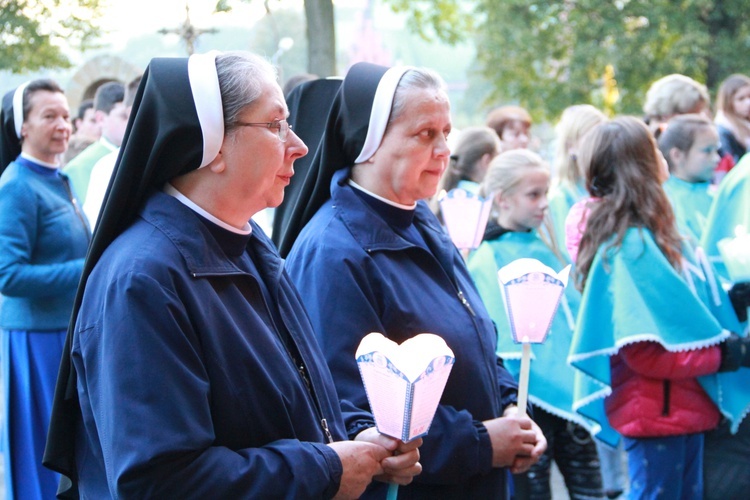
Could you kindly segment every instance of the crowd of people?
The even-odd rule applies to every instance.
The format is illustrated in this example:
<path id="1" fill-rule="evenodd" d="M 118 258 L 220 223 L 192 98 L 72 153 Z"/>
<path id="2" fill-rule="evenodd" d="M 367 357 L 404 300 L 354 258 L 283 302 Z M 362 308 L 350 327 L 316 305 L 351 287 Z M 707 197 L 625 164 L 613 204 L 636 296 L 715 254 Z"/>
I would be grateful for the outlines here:
<path id="1" fill-rule="evenodd" d="M 647 93 L 643 117 L 608 117 L 592 105 L 571 103 L 556 124 L 556 155 L 548 161 L 536 152 L 531 115 L 519 105 L 506 105 L 489 111 L 484 122 L 454 132 L 445 81 L 428 68 L 355 63 L 342 79 L 301 78 L 281 89 L 274 66 L 260 56 L 241 51 L 156 59 L 132 82 L 105 82 L 72 118 L 63 90 L 54 80 L 36 79 L 4 94 L 0 116 L 0 338 L 4 407 L 2 440 L 7 498 L 447 498 L 550 499 L 552 462 L 562 473 L 569 498 L 740 498 L 750 487 L 750 339 L 747 335 L 750 277 L 734 275 L 719 247 L 750 226 L 750 77 L 732 74 L 718 89 L 715 110 L 706 87 L 682 74 L 657 79 Z M 426 331 L 444 338 L 456 360 L 428 433 L 408 442 L 379 433 L 354 359 L 358 344 L 372 331 L 399 343 Z M 534 258 L 555 270 L 574 267 L 544 343 L 534 345 L 527 408 L 517 408 L 521 349 L 513 340 L 496 273 L 517 258 Z M 437 193 L 459 188 L 492 201 L 491 216 L 478 249 L 460 253 L 443 227 Z M 253 219 L 268 209 L 276 209 L 271 235 Z"/>

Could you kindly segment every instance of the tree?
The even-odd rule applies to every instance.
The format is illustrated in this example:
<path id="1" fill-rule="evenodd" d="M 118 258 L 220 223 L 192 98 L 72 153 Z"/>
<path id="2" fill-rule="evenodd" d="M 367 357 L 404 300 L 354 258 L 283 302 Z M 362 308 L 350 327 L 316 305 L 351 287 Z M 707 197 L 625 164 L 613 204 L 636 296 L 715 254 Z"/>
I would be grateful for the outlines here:
<path id="1" fill-rule="evenodd" d="M 478 57 L 482 74 L 494 85 L 489 100 L 497 102 L 513 100 L 527 107 L 537 117 L 555 118 L 567 105 L 590 102 L 603 108 L 607 66 L 613 67 L 620 98 L 614 110 L 621 113 L 640 114 L 645 92 L 652 81 L 671 73 L 682 73 L 707 84 L 710 89 L 715 89 L 723 78 L 734 72 L 747 72 L 746 59 L 736 56 L 745 52 L 750 44 L 750 15 L 743 0 L 614 0 L 569 0 L 541 2 L 533 0 L 478 0 L 475 5 L 480 21 L 477 26 Z"/>
<path id="2" fill-rule="evenodd" d="M 578 103 L 589 103 L 621 113 L 640 114 L 642 101 L 651 82 L 670 73 L 683 73 L 705 84 L 714 91 L 723 79 L 735 72 L 747 72 L 746 58 L 741 57 L 750 47 L 750 12 L 743 0 L 512 0 L 385 0 L 397 11 L 408 13 L 412 29 L 426 37 L 433 36 L 452 44 L 464 37 L 473 37 L 477 50 L 478 71 L 491 86 L 485 104 L 515 102 L 528 108 L 536 118 L 555 118 L 567 106 Z M 474 9 L 468 16 L 466 9 Z"/>
<path id="3" fill-rule="evenodd" d="M 67 49 L 83 50 L 94 46 L 94 41 L 100 36 L 101 31 L 96 22 L 100 14 L 100 0 L 0 0 L 0 70 L 7 70 L 18 73 L 46 68 L 64 68 L 72 66 L 66 54 Z"/>
<path id="4" fill-rule="evenodd" d="M 335 24 L 333 0 L 304 0 L 304 8 L 306 20 L 307 52 L 307 72 L 324 77 L 336 75 L 336 57 Z M 282 37 L 276 26 L 269 0 L 263 1 L 267 17 L 274 30 L 274 47 L 277 46 Z M 230 12 L 232 0 L 217 0 L 215 12 Z M 248 3 L 254 0 L 239 0 Z"/>

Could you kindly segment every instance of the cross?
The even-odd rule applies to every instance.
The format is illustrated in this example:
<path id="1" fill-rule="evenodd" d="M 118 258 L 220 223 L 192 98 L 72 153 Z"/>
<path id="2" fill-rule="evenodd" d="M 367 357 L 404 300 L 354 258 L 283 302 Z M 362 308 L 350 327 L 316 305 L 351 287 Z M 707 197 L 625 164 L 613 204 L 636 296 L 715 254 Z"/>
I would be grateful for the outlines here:
<path id="1" fill-rule="evenodd" d="M 197 39 L 200 35 L 208 33 L 216 33 L 218 30 L 214 28 L 204 29 L 197 28 L 191 23 L 189 13 L 189 6 L 186 1 L 186 16 L 184 21 L 179 27 L 171 29 L 162 28 L 158 32 L 161 34 L 177 34 L 182 39 L 185 44 L 188 55 L 192 55 L 194 52 L 194 46 Z"/>

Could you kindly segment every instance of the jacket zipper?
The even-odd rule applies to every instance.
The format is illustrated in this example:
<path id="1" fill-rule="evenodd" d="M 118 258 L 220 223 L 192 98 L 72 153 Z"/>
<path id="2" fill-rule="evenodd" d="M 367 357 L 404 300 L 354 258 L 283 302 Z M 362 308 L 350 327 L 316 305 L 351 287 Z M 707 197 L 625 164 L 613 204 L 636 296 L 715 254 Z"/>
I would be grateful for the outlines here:
<path id="1" fill-rule="evenodd" d="M 671 381 L 669 380 L 663 380 L 663 398 L 664 396 L 662 415 L 664 416 L 668 416 L 670 412 L 670 403 Z"/>
<path id="2" fill-rule="evenodd" d="M 257 282 L 256 278 L 250 274 L 238 270 L 237 272 L 190 273 L 194 278 L 203 278 L 213 276 L 225 276 L 240 275 L 245 276 L 255 283 L 267 313 L 274 326 L 274 333 L 282 345 L 297 372 L 303 381 L 307 390 L 309 396 L 313 402 L 313 406 L 319 417 L 319 423 L 326 439 L 329 444 L 334 442 L 327 420 L 323 415 L 322 407 L 313 388 L 311 381 L 308 376 L 306 368 L 303 361 L 301 352 L 297 348 L 300 358 L 299 363 L 290 351 L 286 343 L 279 333 L 274 321 L 268 305 L 261 291 L 259 290 L 260 286 Z M 289 330 L 289 337 L 292 343 L 296 344 Z"/>
<path id="3" fill-rule="evenodd" d="M 457 295 L 462 304 L 466 307 L 470 314 L 474 317 L 476 317 L 476 315 L 471 305 L 461 290 L 457 288 L 458 292 L 457 291 Z"/>
<path id="4" fill-rule="evenodd" d="M 287 327 L 287 331 L 290 342 L 295 346 L 300 359 L 298 360 L 292 353 L 287 344 L 282 337 L 276 325 L 268 305 L 262 292 L 259 294 L 263 302 L 267 313 L 274 327 L 274 332 L 284 348 L 302 380 L 313 403 L 313 407 L 317 411 L 322 431 L 329 444 L 334 442 L 332 435 L 328 426 L 327 420 L 323 414 L 322 407 L 312 385 L 312 382 L 308 375 L 306 367 L 302 358 L 302 354 L 298 347 L 290 330 Z M 252 280 L 256 282 L 256 287 L 261 288 L 254 276 L 248 275 Z"/>

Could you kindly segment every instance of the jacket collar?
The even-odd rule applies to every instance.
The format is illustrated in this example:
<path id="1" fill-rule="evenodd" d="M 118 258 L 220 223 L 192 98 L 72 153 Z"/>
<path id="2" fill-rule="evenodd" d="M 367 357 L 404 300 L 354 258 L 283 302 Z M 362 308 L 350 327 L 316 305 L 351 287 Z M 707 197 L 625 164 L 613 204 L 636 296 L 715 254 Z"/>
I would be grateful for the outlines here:
<path id="1" fill-rule="evenodd" d="M 348 168 L 337 171 L 334 175 L 331 185 L 332 202 L 343 222 L 357 243 L 367 251 L 392 250 L 400 250 L 419 247 L 398 235 L 373 208 L 352 191 L 352 187 L 347 184 L 352 169 Z M 452 276 L 453 272 L 453 254 L 457 251 L 446 233 L 440 226 L 436 218 L 424 201 L 419 201 L 415 210 L 413 223 L 418 227 L 433 256 L 437 259 L 442 267 Z"/>
<path id="2" fill-rule="evenodd" d="M 196 213 L 173 197 L 161 192 L 154 192 L 148 200 L 140 214 L 143 219 L 157 228 L 173 243 L 183 258 L 190 274 L 197 277 L 247 274 L 236 266 L 225 253 L 209 230 Z M 258 258 L 254 260 L 263 280 L 270 286 L 280 280 L 283 269 L 283 262 L 270 241 L 255 222 L 251 221 L 252 231 L 247 247 L 252 247 Z"/>

